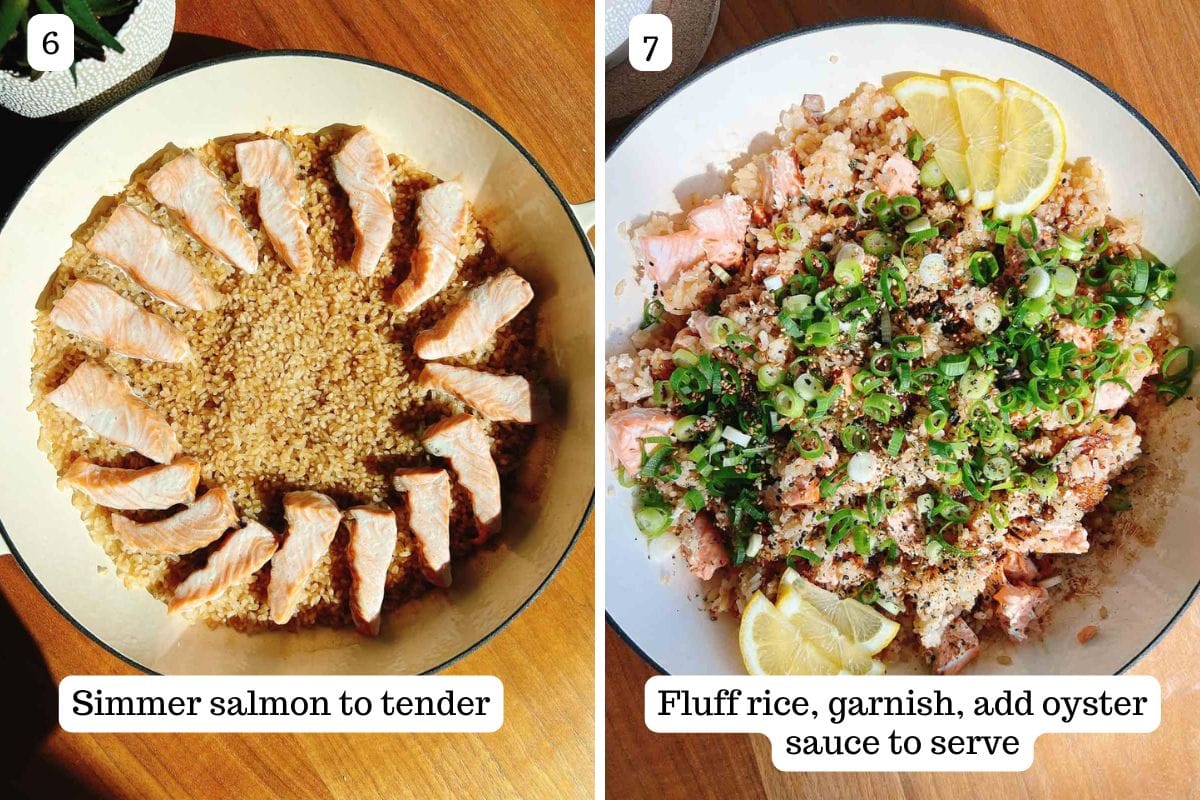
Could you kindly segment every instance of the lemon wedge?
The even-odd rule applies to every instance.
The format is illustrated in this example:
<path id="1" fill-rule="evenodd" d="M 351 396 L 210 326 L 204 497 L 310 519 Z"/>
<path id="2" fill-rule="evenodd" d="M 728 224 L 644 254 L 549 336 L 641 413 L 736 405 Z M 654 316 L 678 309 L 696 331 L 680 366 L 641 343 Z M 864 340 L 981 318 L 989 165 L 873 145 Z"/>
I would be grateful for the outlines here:
<path id="1" fill-rule="evenodd" d="M 965 156 L 966 144 L 953 95 L 947 81 L 929 76 L 918 75 L 904 80 L 894 86 L 891 91 L 928 144 L 933 146 L 933 157 L 953 188 L 959 201 L 966 202 L 971 199 L 971 185 Z"/>
<path id="2" fill-rule="evenodd" d="M 848 644 L 872 656 L 883 650 L 895 637 L 899 630 L 899 624 L 872 608 L 854 599 L 844 599 L 807 581 L 792 569 L 788 568 L 781 578 L 777 604 L 786 615 L 795 605 L 792 595 L 810 606 L 838 631 Z"/>
<path id="3" fill-rule="evenodd" d="M 1005 80 L 1000 83 L 1002 98 L 999 178 L 995 192 L 995 217 L 1009 219 L 1032 212 L 1050 193 L 1058 181 L 1065 156 L 1065 128 L 1057 109 L 1042 95 L 1014 81 Z"/>
<path id="4" fill-rule="evenodd" d="M 874 654 L 859 646 L 848 637 L 827 617 L 805 600 L 795 588 L 782 583 L 775 607 L 788 618 L 806 640 L 841 667 L 841 672 L 848 674 L 880 674 L 885 671 L 882 663 L 872 658 Z"/>
<path id="5" fill-rule="evenodd" d="M 799 629 L 760 592 L 756 591 L 743 611 L 739 635 L 740 648 L 747 672 L 752 675 L 835 675 L 842 671 L 840 666 L 821 652 L 805 638 Z"/>
<path id="6" fill-rule="evenodd" d="M 965 141 L 965 159 L 974 205 L 982 210 L 992 208 L 995 201 L 995 190 L 999 181 L 1002 91 L 995 82 L 976 76 L 957 76 L 949 79 Z"/>

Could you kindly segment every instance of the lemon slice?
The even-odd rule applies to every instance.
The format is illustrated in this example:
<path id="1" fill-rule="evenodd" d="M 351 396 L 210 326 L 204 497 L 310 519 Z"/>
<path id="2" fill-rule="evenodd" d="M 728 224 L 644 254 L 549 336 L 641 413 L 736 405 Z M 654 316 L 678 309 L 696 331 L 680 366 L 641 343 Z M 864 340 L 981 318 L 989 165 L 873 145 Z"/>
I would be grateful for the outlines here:
<path id="1" fill-rule="evenodd" d="M 949 79 L 965 141 L 964 155 L 971 186 L 973 204 L 981 210 L 992 208 L 995 200 L 995 190 L 999 180 L 1002 93 L 1000 87 L 992 81 L 974 76 L 957 76 Z"/>
<path id="2" fill-rule="evenodd" d="M 782 583 L 775 607 L 790 620 L 804 638 L 830 659 L 842 666 L 842 672 L 850 674 L 881 674 L 885 671 L 882 663 L 872 658 L 873 654 L 853 642 L 824 615 L 804 599 L 795 588 Z"/>
<path id="3" fill-rule="evenodd" d="M 966 141 L 961 128 L 955 102 L 949 84 L 943 79 L 919 75 L 900 81 L 892 90 L 893 95 L 905 110 L 927 143 L 933 146 L 933 157 L 955 191 L 959 202 L 967 202 L 971 197 L 970 181 L 965 157 Z"/>
<path id="4" fill-rule="evenodd" d="M 999 179 L 995 193 L 995 217 L 1009 219 L 1032 212 L 1051 192 L 1058 181 L 1065 155 L 1065 129 L 1058 111 L 1045 97 L 1016 82 L 1005 80 L 1000 84 L 1003 100 L 1001 118 L 1001 152 L 999 164 Z"/>
<path id="5" fill-rule="evenodd" d="M 789 567 L 780 579 L 779 605 L 791 608 L 790 595 L 794 594 L 817 611 L 844 636 L 848 642 L 870 655 L 878 654 L 894 639 L 899 630 L 899 624 L 868 606 L 854 599 L 844 599 L 807 581 Z"/>
<path id="6" fill-rule="evenodd" d="M 755 592 L 743 612 L 740 628 L 739 642 L 744 663 L 748 673 L 754 675 L 832 675 L 841 673 L 841 667 L 823 654 L 803 636 L 797 627 L 760 592 Z"/>

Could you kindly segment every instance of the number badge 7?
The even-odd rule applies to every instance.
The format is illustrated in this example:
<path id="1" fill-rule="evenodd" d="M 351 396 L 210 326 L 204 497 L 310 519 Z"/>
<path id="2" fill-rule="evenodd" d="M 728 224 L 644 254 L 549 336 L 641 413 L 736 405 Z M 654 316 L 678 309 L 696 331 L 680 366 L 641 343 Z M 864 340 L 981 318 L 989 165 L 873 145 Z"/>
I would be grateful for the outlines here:
<path id="1" fill-rule="evenodd" d="M 670 18 L 661 14 L 641 14 L 633 17 L 630 22 L 628 47 L 630 64 L 638 71 L 662 71 L 668 68 L 672 62 L 672 24 Z"/>

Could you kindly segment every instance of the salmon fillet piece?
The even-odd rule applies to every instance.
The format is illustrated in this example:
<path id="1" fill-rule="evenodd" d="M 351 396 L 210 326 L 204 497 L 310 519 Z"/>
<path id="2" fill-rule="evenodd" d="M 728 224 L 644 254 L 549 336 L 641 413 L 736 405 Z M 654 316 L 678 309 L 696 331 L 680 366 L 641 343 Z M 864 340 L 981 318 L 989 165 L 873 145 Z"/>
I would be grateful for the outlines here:
<path id="1" fill-rule="evenodd" d="M 297 176 L 291 151 L 287 143 L 271 138 L 237 143 L 235 153 L 242 181 L 247 186 L 258 190 L 257 207 L 264 231 L 277 255 L 286 265 L 299 274 L 307 273 L 313 267 L 313 253 L 303 206 L 303 194 Z"/>
<path id="2" fill-rule="evenodd" d="M 460 414 L 442 420 L 429 428 L 421 440 L 430 454 L 448 459 L 460 485 L 470 494 L 478 531 L 477 542 L 483 542 L 501 526 L 501 500 L 499 474 L 491 453 L 488 436 L 476 418 L 468 414 Z"/>
<path id="3" fill-rule="evenodd" d="M 361 506 L 348 509 L 345 515 L 345 522 L 349 536 L 347 552 L 351 575 L 350 609 L 358 631 L 364 635 L 377 636 L 380 629 L 380 614 L 384 597 L 387 574 L 394 555 L 397 538 L 397 525 L 395 516 L 390 508 L 377 506 Z"/>
<path id="4" fill-rule="evenodd" d="M 717 571 L 730 563 L 729 555 L 723 542 L 723 536 L 710 515 L 706 513 L 701 513 L 696 516 L 693 527 L 684 533 L 681 539 L 681 548 L 690 572 L 702 580 L 710 580 Z"/>
<path id="5" fill-rule="evenodd" d="M 191 262 L 173 248 L 166 232 L 152 221 L 144 212 L 122 203 L 114 210 L 109 218 L 93 235 L 86 244 L 87 249 L 117 266 L 130 276 L 137 284 L 162 301 L 196 311 L 212 310 L 220 306 L 221 296 Z"/>
<path id="6" fill-rule="evenodd" d="M 392 301 L 405 313 L 413 312 L 443 289 L 451 279 L 458 262 L 458 252 L 468 224 L 467 204 L 461 185 L 450 180 L 422 192 L 417 209 L 417 223 L 418 243 L 412 258 L 409 275 L 394 290 Z"/>
<path id="7" fill-rule="evenodd" d="M 935 655 L 934 670 L 937 674 L 953 675 L 958 673 L 974 660 L 980 652 L 979 642 L 975 633 L 960 616 L 949 624 L 943 634 Z"/>
<path id="8" fill-rule="evenodd" d="M 642 464 L 642 440 L 648 437 L 669 436 L 676 421 L 676 417 L 661 411 L 635 406 L 612 413 L 606 421 L 606 439 L 609 458 L 614 468 L 619 464 L 624 467 L 627 475 L 631 478 L 640 472 Z"/>
<path id="9" fill-rule="evenodd" d="M 223 183 L 193 153 L 185 152 L 163 166 L 148 180 L 147 185 L 150 192 L 157 201 L 180 217 L 184 225 L 195 238 L 228 263 L 252 274 L 258 271 L 258 254 L 257 247 L 239 214 L 227 197 Z"/>
<path id="10" fill-rule="evenodd" d="M 282 625 L 289 621 L 297 609 L 301 595 L 312 572 L 328 550 L 339 526 L 341 515 L 334 501 L 325 494 L 309 491 L 287 493 L 283 498 L 284 514 L 287 525 L 287 537 L 272 559 L 272 569 L 268 591 L 268 602 L 272 621 Z"/>
<path id="11" fill-rule="evenodd" d="M 439 390 L 457 397 L 489 420 L 531 423 L 534 419 L 531 389 L 528 380 L 520 376 L 504 376 L 438 363 L 426 363 L 417 381 L 422 388 Z"/>
<path id="12" fill-rule="evenodd" d="M 392 185 L 387 158 L 374 136 L 367 129 L 361 129 L 347 139 L 332 161 L 335 178 L 347 195 L 356 234 L 356 246 L 351 259 L 351 268 L 361 276 L 369 276 L 376 271 L 379 261 L 391 240 L 394 219 L 392 207 Z"/>
<path id="13" fill-rule="evenodd" d="M 177 586 L 173 597 L 168 606 L 168 613 L 175 614 L 188 610 L 220 596 L 228 589 L 245 582 L 271 559 L 277 548 L 276 536 L 272 531 L 253 520 L 249 520 L 243 528 L 231 534 L 209 557 L 204 567 L 192 573 Z"/>
<path id="14" fill-rule="evenodd" d="M 75 459 L 61 478 L 62 484 L 82 492 L 98 505 L 117 510 L 166 509 L 176 504 L 193 502 L 200 474 L 200 463 L 188 456 L 179 456 L 172 463 L 137 469 L 126 469 L 103 466 L 82 457 Z"/>
<path id="15" fill-rule="evenodd" d="M 424 360 L 434 360 L 462 355 L 483 346 L 503 326 L 513 319 L 533 299 L 533 291 L 529 284 L 512 269 L 506 269 L 468 291 L 464 298 L 447 312 L 432 328 L 418 333 L 415 339 L 415 353 Z"/>
<path id="16" fill-rule="evenodd" d="M 120 514 L 113 513 L 111 520 L 113 529 L 119 539 L 127 548 L 145 552 L 180 555 L 192 552 L 213 542 L 237 522 L 237 514 L 227 491 L 221 487 L 215 487 L 206 492 L 202 497 L 173 515 L 153 522 L 138 523 Z"/>
<path id="17" fill-rule="evenodd" d="M 449 527 L 451 503 L 451 487 L 449 475 L 444 469 L 397 469 L 393 479 L 396 490 L 405 494 L 408 513 L 408 526 L 415 539 L 425 575 L 435 585 L 445 587 L 451 584 L 451 570 L 449 540 Z"/>
<path id="18" fill-rule="evenodd" d="M 185 361 L 191 353 L 187 338 L 172 323 L 126 299 L 102 283 L 81 279 L 71 284 L 53 306 L 49 316 L 51 322 L 65 331 L 99 343 L 115 353 L 137 359 L 175 363 Z"/>
<path id="19" fill-rule="evenodd" d="M 181 447 L 171 426 L 162 416 L 134 394 L 125 378 L 87 359 L 80 364 L 64 382 L 46 395 L 47 400 L 73 417 L 95 433 L 160 463 L 170 463 L 180 453 Z"/>

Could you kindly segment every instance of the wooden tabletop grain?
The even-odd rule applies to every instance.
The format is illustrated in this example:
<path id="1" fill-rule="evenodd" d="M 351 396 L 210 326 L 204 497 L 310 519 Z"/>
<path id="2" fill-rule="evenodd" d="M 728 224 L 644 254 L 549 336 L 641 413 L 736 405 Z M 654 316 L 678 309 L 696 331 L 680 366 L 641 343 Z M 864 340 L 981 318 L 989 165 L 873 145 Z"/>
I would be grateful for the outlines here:
<path id="1" fill-rule="evenodd" d="M 127 674 L 133 671 L 88 640 L 50 606 L 9 557 L 0 558 L 0 680 L 5 689 L 3 744 L 0 748 L 0 797 L 207 798 L 581 798 L 593 795 L 594 754 L 593 533 L 590 521 L 573 553 L 549 588 L 504 632 L 446 673 L 499 675 L 506 687 L 506 718 L 501 732 L 483 735 L 70 735 L 57 728 L 56 682 L 67 674 Z M 203 2 L 179 0 L 175 37 L 163 69 L 243 49 L 304 48 L 352 54 L 410 70 L 452 90 L 486 112 L 527 147 L 573 203 L 593 198 L 593 18 L 590 6 L 572 0 L 514 1 L 435 0 L 380 3 L 372 0 Z M 24 124 L 7 115 L 0 120 L 5 133 L 28 138 L 26 157 L 6 163 L 0 212 L 69 126 L 47 123 Z"/>
<path id="2" fill-rule="evenodd" d="M 746 735 L 664 735 L 649 733 L 642 721 L 643 684 L 654 672 L 610 629 L 606 639 L 605 773 L 608 796 L 615 798 L 709 798 L 857 800 L 953 800 L 966 797 L 988 800 L 1104 800 L 1127 797 L 1191 800 L 1200 797 L 1200 677 L 1200 604 L 1195 604 L 1174 629 L 1133 671 L 1158 677 L 1163 689 L 1162 725 L 1152 735 L 1047 735 L 1038 742 L 1034 767 L 1020 774 L 783 774 L 773 768 L 766 738 Z M 1194 170 L 1200 167 L 1200 132 L 1193 119 L 1200 93 L 1200 63 L 1192 56 L 1200 46 L 1200 7 L 1192 0 L 1097 1 L 1025 0 L 823 0 L 724 1 L 711 44 L 702 63 L 708 64 L 756 41 L 800 27 L 858 16 L 899 15 L 947 19 L 1006 33 L 1054 53 L 1096 76 L 1139 109 L 1169 140 Z M 608 127 L 609 140 L 623 125 Z"/>

